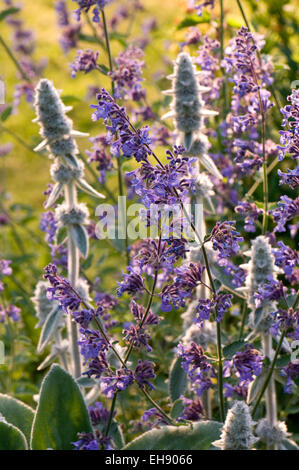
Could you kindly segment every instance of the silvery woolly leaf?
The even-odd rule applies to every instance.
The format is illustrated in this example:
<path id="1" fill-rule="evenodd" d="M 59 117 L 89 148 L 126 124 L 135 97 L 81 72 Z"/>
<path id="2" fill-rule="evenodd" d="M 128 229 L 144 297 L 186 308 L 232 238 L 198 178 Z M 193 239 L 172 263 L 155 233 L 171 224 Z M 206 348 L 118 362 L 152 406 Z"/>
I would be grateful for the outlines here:
<path id="1" fill-rule="evenodd" d="M 51 352 L 38 367 L 37 370 L 40 371 L 44 369 L 53 363 L 53 362 L 56 358 L 58 354 L 57 351 L 52 350 Z"/>
<path id="2" fill-rule="evenodd" d="M 90 185 L 83 179 L 81 179 L 76 182 L 76 183 L 79 188 L 86 193 L 92 196 L 103 199 L 106 196 L 98 192 Z"/>
<path id="3" fill-rule="evenodd" d="M 31 449 L 36 450 L 45 450 L 49 448 L 56 450 L 73 450 L 73 444 L 78 438 L 78 433 L 84 432 L 88 433 L 92 431 L 89 414 L 79 387 L 70 374 L 62 369 L 59 365 L 54 364 L 43 381 L 41 388 L 38 404 L 33 423 L 31 437 Z"/>
<path id="4" fill-rule="evenodd" d="M 26 439 L 23 433 L 15 426 L 5 421 L 0 421 L 0 450 L 27 450 L 28 446 L 27 445 Z"/>
<path id="5" fill-rule="evenodd" d="M 30 438 L 32 423 L 34 416 L 34 410 L 26 404 L 14 398 L 4 394 L 0 394 L 0 415 L 2 415 L 6 421 L 19 429 L 24 435 L 28 443 L 30 442 Z"/>
<path id="6" fill-rule="evenodd" d="M 176 419 L 180 417 L 184 410 L 184 401 L 180 398 L 173 403 L 173 405 L 170 414 L 173 419 Z"/>
<path id="7" fill-rule="evenodd" d="M 45 209 L 49 209 L 56 201 L 60 195 L 63 189 L 63 184 L 57 182 L 53 187 L 51 192 L 49 196 L 45 205 Z"/>
<path id="8" fill-rule="evenodd" d="M 199 156 L 198 156 L 200 163 L 205 167 L 208 172 L 219 179 L 221 179 L 222 181 L 223 178 L 221 174 L 211 157 L 207 154 L 203 154 Z"/>
<path id="9" fill-rule="evenodd" d="M 88 137 L 89 135 L 89 133 L 87 133 L 75 130 L 72 130 L 71 133 L 72 136 L 79 137 Z M 71 109 L 73 108 L 71 107 L 70 107 Z"/>
<path id="10" fill-rule="evenodd" d="M 212 443 L 221 437 L 220 435 L 223 424 L 215 421 L 201 421 L 199 422 L 195 422 L 190 426 L 163 426 L 162 428 L 150 430 L 139 436 L 125 446 L 124 450 L 198 450 L 207 450 L 213 448 Z"/>
<path id="11" fill-rule="evenodd" d="M 247 404 L 250 405 L 255 399 L 259 393 L 265 381 L 265 379 L 267 375 L 267 371 L 263 370 L 259 376 L 255 377 L 255 378 L 250 384 L 248 390 L 247 400 Z"/>
<path id="12" fill-rule="evenodd" d="M 48 141 L 49 140 L 45 139 L 33 149 L 36 152 L 38 152 L 42 150 L 47 146 L 48 142 Z"/>
<path id="13" fill-rule="evenodd" d="M 40 353 L 45 349 L 49 342 L 54 336 L 58 328 L 60 327 L 63 314 L 63 312 L 58 306 L 53 308 L 53 309 L 48 316 L 43 326 L 37 348 L 37 352 Z"/>
<path id="14" fill-rule="evenodd" d="M 182 367 L 181 357 L 177 357 L 179 358 L 175 358 L 170 367 L 169 378 L 169 394 L 172 402 L 175 402 L 180 396 L 184 394 L 187 388 L 187 377 L 186 373 Z"/>
<path id="15" fill-rule="evenodd" d="M 89 248 L 89 241 L 87 232 L 83 226 L 78 224 L 73 224 L 71 225 L 70 226 L 70 237 L 71 235 L 73 241 L 85 259 L 87 257 Z"/>
<path id="16" fill-rule="evenodd" d="M 78 168 L 78 161 L 76 157 L 70 154 L 69 154 L 61 157 L 67 165 L 72 166 L 70 167 Z"/>
<path id="17" fill-rule="evenodd" d="M 296 443 L 291 439 L 283 439 L 280 446 L 281 450 L 299 450 L 299 448 Z"/>
<path id="18" fill-rule="evenodd" d="M 68 235 L 67 228 L 64 226 L 60 226 L 62 227 L 59 227 L 57 232 L 56 235 L 56 241 L 57 245 L 59 245 L 63 244 L 67 241 L 67 237 Z"/>
<path id="19" fill-rule="evenodd" d="M 190 150 L 193 140 L 193 136 L 192 132 L 187 132 L 189 133 L 184 133 L 184 147 L 188 150 Z"/>

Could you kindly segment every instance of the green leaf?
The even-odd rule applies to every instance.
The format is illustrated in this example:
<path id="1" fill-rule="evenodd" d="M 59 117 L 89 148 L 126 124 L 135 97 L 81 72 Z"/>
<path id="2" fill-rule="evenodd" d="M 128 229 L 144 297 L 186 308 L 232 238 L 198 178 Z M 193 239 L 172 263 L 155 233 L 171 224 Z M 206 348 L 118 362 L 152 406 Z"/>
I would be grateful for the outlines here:
<path id="1" fill-rule="evenodd" d="M 222 423 L 211 421 L 194 422 L 192 426 L 181 426 L 177 427 L 173 426 L 165 426 L 160 429 L 156 429 L 149 431 L 138 437 L 124 447 L 125 450 L 206 450 L 210 448 L 215 440 L 219 439 L 222 427 Z"/>
<path id="2" fill-rule="evenodd" d="M 199 16 L 195 14 L 188 15 L 185 19 L 181 21 L 177 27 L 178 30 L 188 27 L 198 25 L 196 24 L 209 23 L 211 18 L 211 17 L 209 13 L 208 12 L 204 12 L 202 16 Z"/>
<path id="3" fill-rule="evenodd" d="M 37 370 L 40 371 L 44 369 L 53 363 L 56 358 L 58 355 L 59 354 L 55 351 L 56 352 L 51 352 L 42 362 L 38 367 Z"/>
<path id="4" fill-rule="evenodd" d="M 248 405 L 253 402 L 259 393 L 265 381 L 265 379 L 267 375 L 267 371 L 263 370 L 259 376 L 255 377 L 255 378 L 250 384 L 248 389 L 247 402 Z"/>
<path id="5" fill-rule="evenodd" d="M 50 448 L 56 450 L 70 450 L 74 448 L 71 443 L 78 440 L 77 434 L 81 432 L 92 432 L 88 411 L 82 395 L 78 386 L 70 374 L 65 371 L 59 366 L 54 363 L 42 383 L 38 407 L 34 419 L 31 438 L 31 448 L 34 450 L 45 450 Z"/>
<path id="6" fill-rule="evenodd" d="M 125 34 L 121 34 L 116 32 L 112 32 L 110 35 L 110 39 L 118 41 L 123 47 L 127 47 L 127 43 L 126 38 L 127 36 Z"/>
<path id="7" fill-rule="evenodd" d="M 33 418 L 34 418 L 34 410 L 30 407 L 19 400 L 4 394 L 0 394 L 0 414 L 4 417 L 7 422 L 13 425 L 19 429 L 25 436 L 29 444 L 30 441 L 30 436 Z"/>
<path id="8" fill-rule="evenodd" d="M 77 186 L 83 191 L 87 194 L 88 194 L 97 198 L 105 199 L 105 195 L 102 194 L 97 191 L 83 179 L 81 179 L 77 181 Z"/>
<path id="9" fill-rule="evenodd" d="M 108 67 L 104 64 L 99 64 L 100 69 L 103 74 L 107 76 L 108 76 L 108 75 L 110 71 Z"/>
<path id="10" fill-rule="evenodd" d="M 56 235 L 56 244 L 59 245 L 60 245 L 66 242 L 68 234 L 67 229 L 65 226 L 60 226 L 62 227 L 59 227 L 57 232 Z"/>
<path id="11" fill-rule="evenodd" d="M 81 387 L 87 388 L 90 387 L 94 387 L 92 386 L 96 385 L 96 381 L 93 379 L 83 375 L 82 376 L 76 379 L 77 384 Z"/>
<path id="12" fill-rule="evenodd" d="M 12 113 L 13 108 L 12 107 L 8 107 L 2 112 L 1 117 L 1 121 L 4 122 L 5 122 Z"/>
<path id="13" fill-rule="evenodd" d="M 6 17 L 12 14 L 18 13 L 20 10 L 20 8 L 12 7 L 7 9 L 6 9 L 0 12 L 0 21 L 4 20 Z"/>
<path id="14" fill-rule="evenodd" d="M 50 312 L 42 328 L 42 329 L 39 341 L 37 348 L 37 352 L 40 353 L 43 351 L 55 334 L 61 321 L 63 313 L 63 311 L 57 306 Z"/>
<path id="15" fill-rule="evenodd" d="M 177 399 L 173 404 L 173 406 L 171 410 L 170 415 L 173 419 L 178 419 L 176 418 L 180 417 L 183 412 L 184 408 L 184 403 L 182 399 Z"/>
<path id="16" fill-rule="evenodd" d="M 170 369 L 169 378 L 169 394 L 172 401 L 175 402 L 180 396 L 184 394 L 187 388 L 187 373 L 183 370 L 182 365 L 181 358 L 179 357 L 172 362 Z"/>
<path id="17" fill-rule="evenodd" d="M 89 246 L 89 241 L 87 233 L 84 227 L 78 224 L 74 224 L 70 225 L 70 234 L 75 244 L 84 258 L 86 258 L 88 254 Z"/>
<path id="18" fill-rule="evenodd" d="M 242 348 L 245 344 L 245 342 L 243 341 L 236 341 L 228 345 L 223 348 L 223 354 L 226 359 L 231 359 L 234 354 L 242 349 Z"/>
<path id="19" fill-rule="evenodd" d="M 80 100 L 77 96 L 71 95 L 63 95 L 62 94 L 61 99 L 65 105 L 70 105 L 74 103 L 80 102 L 83 100 Z"/>
<path id="20" fill-rule="evenodd" d="M 63 189 L 64 185 L 62 183 L 58 183 L 58 181 L 53 187 L 51 192 L 49 196 L 45 205 L 45 209 L 49 209 L 56 201 L 60 195 Z"/>
<path id="21" fill-rule="evenodd" d="M 0 450 L 27 450 L 27 444 L 26 439 L 23 433 L 16 427 L 11 424 L 4 421 L 0 421 Z"/>
<path id="22" fill-rule="evenodd" d="M 218 280 L 222 284 L 224 288 L 228 288 L 229 290 L 233 291 L 235 295 L 239 296 L 241 298 L 246 299 L 244 295 L 239 292 L 236 291 L 236 287 L 233 285 L 232 280 L 233 280 L 232 276 L 227 275 L 225 272 L 224 268 L 219 266 L 214 263 L 211 263 L 210 269 L 211 269 L 213 276 L 215 276 Z"/>
<path id="23" fill-rule="evenodd" d="M 124 447 L 125 443 L 123 434 L 119 425 L 120 424 L 115 421 L 113 421 L 111 426 L 110 433 L 111 436 L 114 442 L 117 449 L 121 449 Z"/>
<path id="24" fill-rule="evenodd" d="M 237 28 L 239 29 L 243 25 L 243 21 L 238 19 L 234 17 L 226 16 L 226 21 L 227 25 L 233 27 L 233 28 Z"/>
<path id="25" fill-rule="evenodd" d="M 78 36 L 78 38 L 82 41 L 92 43 L 97 43 L 101 42 L 97 39 L 97 37 L 81 33 Z"/>
<path id="26" fill-rule="evenodd" d="M 283 441 L 282 439 L 282 444 L 285 448 L 287 450 L 299 450 L 299 448 L 295 442 L 293 440 L 289 439 L 284 439 Z"/>
<path id="27" fill-rule="evenodd" d="M 85 270 L 89 269 L 92 265 L 93 260 L 94 256 L 95 255 L 91 254 L 87 257 L 87 259 L 82 262 L 81 265 L 82 269 Z M 100 263 L 98 262 L 97 262 L 98 264 Z"/>

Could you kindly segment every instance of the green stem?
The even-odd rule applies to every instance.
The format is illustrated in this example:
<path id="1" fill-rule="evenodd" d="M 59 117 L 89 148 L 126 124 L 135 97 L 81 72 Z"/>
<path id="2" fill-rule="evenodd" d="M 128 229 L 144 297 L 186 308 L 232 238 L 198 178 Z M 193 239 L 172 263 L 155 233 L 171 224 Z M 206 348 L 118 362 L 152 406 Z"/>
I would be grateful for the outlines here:
<path id="1" fill-rule="evenodd" d="M 265 392 L 266 416 L 268 421 L 273 428 L 277 423 L 277 401 L 276 396 L 275 381 L 272 375 Z M 271 361 L 272 357 L 272 335 L 269 333 L 263 333 L 261 336 L 261 341 L 263 349 L 263 355 Z"/>
<path id="2" fill-rule="evenodd" d="M 91 175 L 93 176 L 95 184 L 98 185 L 99 183 L 98 177 L 96 173 L 89 163 L 85 156 L 84 155 L 80 153 L 79 155 L 82 160 L 86 166 Z M 114 195 L 110 190 L 105 183 L 102 183 L 101 186 L 102 190 L 103 188 L 104 190 L 114 203 L 117 204 L 117 201 Z"/>
<path id="3" fill-rule="evenodd" d="M 103 9 L 102 8 L 101 13 L 102 17 L 105 40 L 107 52 L 108 57 L 109 65 L 110 72 L 113 72 L 113 64 L 109 37 L 107 25 L 105 13 Z M 111 83 L 112 90 L 112 94 L 114 97 L 114 83 L 113 79 Z"/>
<path id="4" fill-rule="evenodd" d="M 243 336 L 245 324 L 247 316 L 247 304 L 245 300 L 243 303 L 242 315 L 242 319 L 240 331 L 239 336 L 239 340 L 240 342 Z"/>
<path id="5" fill-rule="evenodd" d="M 23 79 L 30 83 L 32 83 L 32 81 L 31 80 L 23 69 L 13 53 L 2 37 L 1 35 L 0 38 L 0 42 L 8 55 L 15 65 L 16 67 L 19 71 Z"/>
<path id="6" fill-rule="evenodd" d="M 142 388 L 140 389 L 148 401 L 155 407 L 170 424 L 176 425 L 175 421 L 164 412 L 164 411 L 155 401 L 144 388 Z"/>
<path id="7" fill-rule="evenodd" d="M 220 0 L 220 11 L 221 9 L 220 18 L 220 54 L 221 62 L 224 58 L 224 9 L 223 0 Z M 226 116 L 226 114 L 228 107 L 227 85 L 227 82 L 224 74 L 223 86 L 224 106 L 224 116 Z"/>
<path id="8" fill-rule="evenodd" d="M 109 65 L 109 69 L 112 74 L 113 71 L 113 63 L 111 50 L 109 37 L 107 25 L 106 18 L 104 10 L 101 10 L 102 19 L 105 39 Z M 124 196 L 123 183 L 122 167 L 122 163 L 119 155 L 117 158 L 118 184 L 119 186 L 119 194 L 121 197 Z M 127 228 L 126 227 L 125 243 L 125 247 L 127 262 L 129 265 L 128 241 L 127 232 Z M 114 97 L 115 88 L 114 85 L 114 81 L 111 77 L 111 84 L 112 96 Z"/>
<path id="9" fill-rule="evenodd" d="M 78 328 L 76 323 L 72 319 L 72 315 L 68 315 L 67 322 L 68 334 L 70 343 L 72 371 L 74 378 L 80 377 L 81 373 L 81 363 L 78 342 Z M 72 287 L 76 288 L 79 276 L 79 251 L 73 240 L 70 230 L 68 230 L 68 238 L 67 242 L 68 248 L 68 279 Z M 65 186 L 65 199 L 69 209 L 71 209 L 76 206 L 76 188 L 74 183 L 72 182 Z"/>
<path id="10" fill-rule="evenodd" d="M 263 178 L 262 178 L 257 181 L 256 181 L 245 195 L 245 199 L 248 199 L 256 190 L 261 182 L 263 182 Z M 279 162 L 278 158 L 277 158 L 271 162 L 271 163 L 267 168 L 267 175 L 271 174 L 270 173 L 276 166 Z"/>
<path id="11" fill-rule="evenodd" d="M 154 280 L 151 291 L 149 295 L 148 303 L 146 309 L 146 310 L 142 319 L 139 326 L 142 327 L 147 317 L 150 310 L 155 292 L 157 282 L 158 274 L 158 269 L 155 270 L 155 275 Z M 110 428 L 115 407 L 116 404 L 117 392 L 113 395 L 113 400 L 111 405 L 109 418 L 106 430 L 106 436 L 109 434 Z M 133 348 L 132 342 L 128 347 L 127 352 L 126 350 L 124 361 L 123 361 L 125 366 L 127 362 L 128 361 Z M 158 253 L 159 253 L 161 241 L 161 234 L 159 238 Z"/>
<path id="12" fill-rule="evenodd" d="M 221 335 L 221 322 L 216 322 L 217 327 L 217 344 L 218 366 L 218 389 L 219 399 L 220 417 L 222 422 L 224 422 L 225 418 L 224 400 L 223 387 L 223 361 L 222 356 Z"/>
<path id="13" fill-rule="evenodd" d="M 7 133 L 11 136 L 23 146 L 28 150 L 36 155 L 37 154 L 41 155 L 42 156 L 41 152 L 35 152 L 32 147 L 31 147 L 20 137 L 8 128 L 2 124 L 0 124 L 0 130 Z"/>
<path id="14" fill-rule="evenodd" d="M 117 396 L 117 392 L 116 392 L 113 397 L 110 410 L 109 418 L 108 420 L 106 429 L 105 434 L 107 436 L 109 435 L 110 429 L 112 422 L 114 412 L 116 403 Z"/>
<path id="15" fill-rule="evenodd" d="M 242 5 L 240 0 L 237 0 L 238 5 L 244 21 L 246 25 L 246 26 L 250 32 L 250 26 L 246 16 Z"/>
<path id="16" fill-rule="evenodd" d="M 263 106 L 261 100 L 260 101 L 260 105 L 262 108 L 261 110 L 262 114 L 262 142 L 263 164 L 263 189 L 264 203 L 263 224 L 263 228 L 262 233 L 265 234 L 267 230 L 268 224 L 268 202 L 269 196 L 268 183 L 267 164 L 267 160 L 265 148 L 266 123 L 265 118 L 265 112 L 263 111 Z M 260 97 L 260 92 L 258 92 L 258 93 Z"/>
<path id="17" fill-rule="evenodd" d="M 268 374 L 262 387 L 252 411 L 253 418 L 255 414 L 262 398 L 267 387 L 271 379 L 274 368 L 283 342 L 283 340 L 286 334 L 286 330 L 282 332 L 280 339 L 275 352 Z"/>

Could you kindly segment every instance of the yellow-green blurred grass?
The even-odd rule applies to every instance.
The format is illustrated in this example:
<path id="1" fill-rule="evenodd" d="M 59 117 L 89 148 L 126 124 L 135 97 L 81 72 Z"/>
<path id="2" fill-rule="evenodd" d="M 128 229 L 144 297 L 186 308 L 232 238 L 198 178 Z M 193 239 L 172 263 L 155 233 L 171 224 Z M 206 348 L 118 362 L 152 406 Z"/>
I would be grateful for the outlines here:
<path id="1" fill-rule="evenodd" d="M 90 118 L 91 112 L 86 96 L 88 85 L 109 86 L 109 81 L 97 72 L 85 75 L 79 73 L 73 80 L 70 76 L 69 62 L 75 57 L 75 50 L 71 51 L 67 56 L 63 54 L 58 42 L 60 32 L 56 24 L 56 15 L 54 9 L 54 1 L 37 0 L 33 2 L 25 1 L 22 16 L 25 21 L 25 26 L 34 29 L 37 41 L 37 47 L 33 57 L 38 61 L 46 56 L 48 64 L 42 75 L 52 80 L 57 88 L 63 90 L 62 95 L 74 95 L 81 100 L 73 104 L 74 108 L 69 115 L 74 121 L 74 128 L 95 135 L 100 131 L 100 123 L 92 123 Z M 1 184 L 10 194 L 14 201 L 31 204 L 37 209 L 42 208 L 43 197 L 42 192 L 49 181 L 49 162 L 46 158 L 29 151 L 4 131 L 1 135 L 1 142 L 13 142 L 14 146 L 13 152 L 1 162 L 2 173 Z M 139 22 L 144 20 L 147 15 L 155 14 L 159 10 L 158 18 L 159 30 L 154 35 L 156 39 L 147 50 L 147 67 L 144 76 L 149 79 L 161 61 L 161 55 L 167 51 L 163 49 L 163 44 L 171 32 L 171 24 L 175 25 L 175 19 L 180 16 L 177 8 L 173 8 L 175 2 L 161 1 L 144 1 L 147 11 L 138 16 L 132 32 L 141 35 Z M 32 147 L 40 141 L 38 125 L 30 121 L 35 117 L 34 110 L 22 99 L 18 114 L 11 116 L 4 125 L 21 138 Z M 1 74 L 5 80 L 6 88 L 6 103 L 12 103 L 14 87 L 17 82 L 15 66 L 1 48 Z M 1 27 L 1 33 L 9 45 L 11 32 L 10 28 L 2 22 Z M 91 146 L 87 139 L 80 139 L 78 143 L 81 151 Z M 112 46 L 114 52 L 118 54 L 121 46 L 114 40 Z M 99 61 L 107 65 L 107 58 L 101 49 Z M 83 43 L 82 48 L 95 48 L 94 44 Z M 159 98 L 153 88 L 150 100 Z M 69 6 L 72 10 L 76 4 L 69 0 Z"/>
<path id="2" fill-rule="evenodd" d="M 33 2 L 26 0 L 23 4 L 23 11 L 21 15 L 25 22 L 25 27 L 32 28 L 36 33 L 37 47 L 33 57 L 38 61 L 43 58 L 47 58 L 48 64 L 44 71 L 43 76 L 53 80 L 56 87 L 63 90 L 62 95 L 74 95 L 81 100 L 74 103 L 74 109 L 69 115 L 74 121 L 74 127 L 81 131 L 88 132 L 93 136 L 101 131 L 101 123 L 93 123 L 90 118 L 91 112 L 90 107 L 91 101 L 86 101 L 87 85 L 110 86 L 109 81 L 96 71 L 86 75 L 79 73 L 73 80 L 70 76 L 69 62 L 73 60 L 76 52 L 72 50 L 66 57 L 62 51 L 58 42 L 60 32 L 56 22 L 56 16 L 54 8 L 55 1 L 45 0 L 37 0 Z M 145 85 L 148 90 L 149 103 L 162 98 L 161 94 L 153 82 L 153 75 L 158 70 L 167 73 L 168 67 L 167 63 L 177 55 L 178 49 L 177 41 L 183 40 L 185 31 L 177 31 L 176 26 L 184 17 L 186 0 L 143 0 L 146 11 L 142 13 L 138 13 L 132 29 L 131 39 L 135 36 L 142 36 L 140 26 L 147 16 L 156 16 L 158 23 L 158 29 L 153 33 L 151 42 L 146 49 Z M 42 157 L 29 151 L 7 134 L 2 132 L 0 136 L 1 142 L 13 142 L 14 148 L 13 153 L 1 160 L 2 175 L 0 183 L 11 195 L 12 200 L 33 205 L 38 211 L 42 211 L 42 204 L 45 197 L 41 194 L 49 181 L 49 162 L 46 156 Z M 33 147 L 40 141 L 38 125 L 31 122 L 34 117 L 34 111 L 23 99 L 18 114 L 11 116 L 4 125 L 19 136 L 29 145 Z M 14 87 L 17 82 L 15 66 L 0 47 L 0 74 L 5 80 L 7 93 L 6 98 L 8 103 L 12 102 Z M 225 5 L 226 11 L 226 18 L 234 19 L 236 26 L 243 23 L 235 1 Z M 93 44 L 82 43 L 80 47 L 99 49 L 100 53 L 99 61 L 107 65 L 107 58 L 105 54 L 100 48 Z M 2 22 L 0 26 L 2 34 L 10 45 L 11 29 Z M 80 139 L 78 143 L 82 152 L 91 146 L 87 139 Z M 121 49 L 121 45 L 115 39 L 112 43 L 112 49 L 115 56 Z M 107 180 L 113 191 L 117 186 L 117 179 L 112 177 Z M 116 1 L 106 10 L 108 17 L 120 1 Z M 75 2 L 69 0 L 68 4 L 70 11 L 76 8 Z M 210 27 L 204 24 L 199 26 L 202 32 L 207 31 Z M 261 1 L 258 8 L 264 8 Z M 92 33 L 85 28 L 84 32 Z M 276 34 L 271 32 L 266 34 Z"/>

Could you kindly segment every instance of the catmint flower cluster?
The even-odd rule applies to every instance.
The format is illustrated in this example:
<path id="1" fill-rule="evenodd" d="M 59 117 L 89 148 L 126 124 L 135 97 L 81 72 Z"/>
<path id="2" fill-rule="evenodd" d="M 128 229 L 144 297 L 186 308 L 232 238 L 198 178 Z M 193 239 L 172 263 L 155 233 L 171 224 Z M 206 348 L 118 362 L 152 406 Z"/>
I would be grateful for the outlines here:
<path id="1" fill-rule="evenodd" d="M 116 65 L 116 69 L 110 73 L 111 77 L 115 84 L 115 90 L 114 97 L 119 99 L 123 98 L 138 101 L 145 97 L 145 90 L 143 90 L 141 86 L 142 79 L 142 68 L 144 65 L 144 61 L 140 59 L 144 58 L 144 52 L 137 47 L 131 46 L 128 49 L 118 55 L 115 60 Z"/>
<path id="2" fill-rule="evenodd" d="M 19 81 L 15 86 L 14 93 L 13 110 L 15 114 L 21 102 L 22 96 L 31 106 L 34 102 L 34 83 L 41 75 L 48 61 L 43 57 L 38 63 L 33 59 L 33 55 L 36 48 L 36 40 L 34 32 L 30 29 L 26 28 L 23 21 L 20 17 L 15 15 L 15 8 L 19 14 L 20 6 L 12 1 L 8 4 L 11 9 L 11 14 L 9 14 L 5 20 L 6 22 L 12 30 L 12 49 L 16 54 L 20 67 L 17 73 L 17 77 Z"/>
<path id="3" fill-rule="evenodd" d="M 236 401 L 228 412 L 223 428 L 220 440 L 214 442 L 213 445 L 223 450 L 250 450 L 255 442 L 257 441 L 253 434 L 253 427 L 254 423 L 251 418 L 249 408 L 243 401 Z"/>
<path id="4" fill-rule="evenodd" d="M 242 236 L 235 230 L 234 221 L 226 221 L 224 222 L 217 222 L 211 233 L 211 239 L 214 250 L 218 252 L 219 259 L 231 257 L 237 254 L 239 250 L 239 243 L 244 241 Z"/>
<path id="5" fill-rule="evenodd" d="M 292 159 L 297 159 L 299 155 L 298 126 L 299 126 L 299 90 L 297 89 L 292 90 L 292 94 L 287 97 L 287 99 L 291 104 L 288 105 L 281 109 L 284 119 L 282 124 L 284 127 L 288 125 L 290 129 L 279 131 L 280 135 L 280 140 L 281 146 L 279 146 L 280 153 L 279 154 L 279 159 L 282 160 L 286 154 L 290 155 Z"/>
<path id="6" fill-rule="evenodd" d="M 221 322 L 225 313 L 230 309 L 231 305 L 232 294 L 222 294 L 218 293 L 213 295 L 212 299 L 199 299 L 197 304 L 196 309 L 197 316 L 195 320 L 196 324 L 200 327 L 203 327 L 204 320 L 210 320 L 212 316 L 216 311 L 216 321 Z"/>
<path id="7" fill-rule="evenodd" d="M 109 143 L 105 135 L 100 135 L 96 137 L 93 137 L 89 139 L 92 144 L 91 150 L 86 150 L 86 154 L 88 155 L 88 162 L 90 163 L 95 162 L 97 170 L 99 174 L 98 178 L 100 183 L 104 183 L 106 180 L 106 176 L 107 172 L 113 170 L 114 166 L 112 159 L 108 151 Z"/>
<path id="8" fill-rule="evenodd" d="M 252 173 L 261 167 L 264 158 L 271 155 L 273 144 L 271 140 L 267 140 L 264 150 L 265 154 L 263 157 L 263 149 L 261 144 L 257 141 L 258 131 L 258 126 L 262 118 L 265 114 L 273 105 L 270 100 L 270 92 L 265 88 L 273 82 L 272 76 L 273 66 L 261 57 L 258 57 L 257 52 L 260 51 L 264 43 L 263 39 L 259 35 L 249 32 L 246 27 L 241 27 L 235 38 L 230 41 L 230 45 L 227 47 L 225 57 L 222 64 L 227 74 L 232 73 L 232 80 L 234 84 L 231 105 L 231 113 L 228 114 L 225 125 L 223 127 L 223 134 L 228 137 L 234 134 L 235 138 L 232 142 L 231 152 L 237 165 L 243 174 L 248 174 Z M 242 134 L 246 134 L 243 139 Z"/>
<path id="9" fill-rule="evenodd" d="M 70 64 L 71 70 L 72 70 L 71 74 L 73 78 L 75 77 L 77 72 L 83 72 L 86 74 L 93 70 L 98 69 L 99 67 L 97 63 L 99 53 L 93 51 L 89 49 L 85 50 L 78 50 L 75 58 L 73 63 Z"/>
<path id="10" fill-rule="evenodd" d="M 65 0 L 60 0 L 55 3 L 55 8 L 57 16 L 57 20 L 58 26 L 61 32 L 61 34 L 59 38 L 59 42 L 63 51 L 66 53 L 70 50 L 77 47 L 77 45 L 81 28 L 81 24 L 70 22 L 70 15 L 68 10 L 67 5 Z"/>
<path id="11" fill-rule="evenodd" d="M 209 389 L 213 387 L 213 383 L 211 379 L 216 378 L 216 373 L 214 367 L 208 362 L 208 358 L 204 354 L 203 348 L 192 341 L 189 346 L 184 346 L 183 344 L 179 343 L 177 347 L 177 354 L 182 360 L 182 366 L 185 371 L 188 375 L 191 382 L 191 387 L 197 396 L 201 396 L 204 391 Z"/>
<path id="12" fill-rule="evenodd" d="M 286 232 L 286 226 L 285 228 L 286 223 L 299 215 L 299 197 L 292 199 L 286 195 L 280 197 L 280 201 L 277 203 L 277 207 L 270 211 L 270 214 L 272 214 L 274 221 L 276 225 L 273 232 Z"/>
<path id="13" fill-rule="evenodd" d="M 114 136 L 118 133 L 119 137 L 111 143 L 111 151 L 114 156 L 119 156 L 122 150 L 124 156 L 129 157 L 134 156 L 137 161 L 146 161 L 151 152 L 149 145 L 151 141 L 148 127 L 146 126 L 136 131 L 131 124 L 124 108 L 120 107 L 105 89 L 103 88 L 97 96 L 98 101 L 98 105 L 91 105 L 95 110 L 91 117 L 95 121 L 103 118 L 107 131 Z"/>
<path id="14" fill-rule="evenodd" d="M 100 22 L 100 11 L 108 4 L 112 2 L 112 0 L 72 0 L 74 1 L 78 4 L 79 8 L 74 12 L 77 20 L 80 21 L 82 12 L 84 13 L 88 13 L 91 8 L 92 10 L 92 15 L 93 13 L 92 20 L 93 22 L 98 23 Z"/>
<path id="15" fill-rule="evenodd" d="M 237 352 L 230 360 L 225 361 L 224 374 L 225 378 L 231 376 L 232 371 L 234 371 L 234 375 L 238 378 L 238 387 L 245 388 L 243 387 L 248 387 L 249 383 L 253 381 L 255 377 L 261 375 L 262 368 L 263 356 L 255 349 L 251 346 L 247 345 L 244 351 Z"/>

